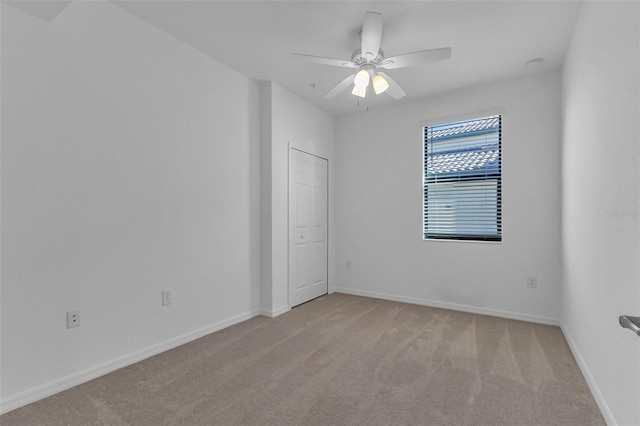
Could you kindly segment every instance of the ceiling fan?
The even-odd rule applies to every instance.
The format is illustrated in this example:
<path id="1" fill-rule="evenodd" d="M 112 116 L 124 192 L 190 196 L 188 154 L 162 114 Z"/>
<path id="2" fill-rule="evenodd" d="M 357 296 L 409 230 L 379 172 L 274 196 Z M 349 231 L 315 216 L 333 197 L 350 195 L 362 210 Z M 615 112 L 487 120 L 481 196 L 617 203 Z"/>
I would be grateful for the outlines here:
<path id="1" fill-rule="evenodd" d="M 366 12 L 361 35 L 361 47 L 354 52 L 350 60 L 345 60 L 295 53 L 291 54 L 296 58 L 308 62 L 326 65 L 358 69 L 358 71 L 348 76 L 324 95 L 325 99 L 333 97 L 353 84 L 352 94 L 362 98 L 366 97 L 368 85 L 371 79 L 374 92 L 378 94 L 385 92 L 394 98 L 399 99 L 407 93 L 390 77 L 379 69 L 385 70 L 409 67 L 447 59 L 451 56 L 451 47 L 439 48 L 419 51 L 386 58 L 380 47 L 382 38 L 383 20 L 382 14 L 375 12 Z"/>

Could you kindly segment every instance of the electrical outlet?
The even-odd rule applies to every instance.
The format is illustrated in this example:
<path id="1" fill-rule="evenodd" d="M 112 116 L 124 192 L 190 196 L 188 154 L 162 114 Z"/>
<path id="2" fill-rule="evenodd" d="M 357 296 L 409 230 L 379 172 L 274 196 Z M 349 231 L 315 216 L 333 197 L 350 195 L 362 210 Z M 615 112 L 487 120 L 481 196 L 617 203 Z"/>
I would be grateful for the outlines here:
<path id="1" fill-rule="evenodd" d="M 67 328 L 71 328 L 80 326 L 80 313 L 79 309 L 74 311 L 68 311 L 67 314 Z"/>
<path id="2" fill-rule="evenodd" d="M 164 290 L 166 291 L 162 291 L 162 304 L 163 306 L 172 304 L 172 297 L 171 290 Z"/>
<path id="3" fill-rule="evenodd" d="M 527 277 L 527 287 L 530 288 L 537 288 L 537 277 L 536 277 L 531 276 Z"/>

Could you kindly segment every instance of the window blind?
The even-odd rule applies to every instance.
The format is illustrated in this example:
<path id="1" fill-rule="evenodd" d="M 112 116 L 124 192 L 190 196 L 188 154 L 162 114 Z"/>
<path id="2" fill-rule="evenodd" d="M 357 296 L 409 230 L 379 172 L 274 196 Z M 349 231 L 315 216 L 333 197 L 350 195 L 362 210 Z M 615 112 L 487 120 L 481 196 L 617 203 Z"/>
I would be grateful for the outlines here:
<path id="1" fill-rule="evenodd" d="M 502 236 L 501 153 L 501 115 L 487 117 L 424 127 L 424 144 L 423 213 L 424 239 L 448 239 L 494 241 L 501 241 Z"/>

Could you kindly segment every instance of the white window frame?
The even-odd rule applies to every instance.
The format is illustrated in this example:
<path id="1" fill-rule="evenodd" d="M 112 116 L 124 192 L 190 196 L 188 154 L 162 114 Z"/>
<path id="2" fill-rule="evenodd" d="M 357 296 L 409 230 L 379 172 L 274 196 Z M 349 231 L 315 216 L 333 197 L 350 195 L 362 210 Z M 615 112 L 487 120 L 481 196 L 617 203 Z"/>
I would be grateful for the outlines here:
<path id="1" fill-rule="evenodd" d="M 503 114 L 495 113 L 488 115 L 479 115 L 474 118 L 453 120 L 439 124 L 425 124 L 422 129 L 423 147 L 423 240 L 451 240 L 493 242 L 502 242 L 502 134 Z M 437 131 L 450 125 L 467 122 L 493 119 L 498 118 L 498 126 L 496 132 L 487 127 L 486 134 L 491 138 L 486 144 L 497 144 L 497 169 L 494 161 L 492 166 L 482 169 L 460 170 L 456 173 L 437 172 L 427 170 L 429 159 L 435 158 L 436 154 L 429 154 L 429 148 L 433 153 L 434 145 L 437 141 L 428 139 L 428 130 Z M 461 154 L 474 151 L 463 146 L 471 133 L 462 133 L 459 137 L 449 136 L 448 143 L 455 142 Z M 436 198 L 429 199 L 429 189 L 438 191 Z M 481 146 L 483 137 L 478 135 L 476 145 Z M 430 223 L 429 214 L 436 216 Z M 456 188 L 462 188 L 460 193 L 456 195 Z M 441 144 L 447 138 L 442 136 Z M 482 201 L 484 196 L 489 201 Z M 483 202 L 487 204 L 483 209 Z"/>

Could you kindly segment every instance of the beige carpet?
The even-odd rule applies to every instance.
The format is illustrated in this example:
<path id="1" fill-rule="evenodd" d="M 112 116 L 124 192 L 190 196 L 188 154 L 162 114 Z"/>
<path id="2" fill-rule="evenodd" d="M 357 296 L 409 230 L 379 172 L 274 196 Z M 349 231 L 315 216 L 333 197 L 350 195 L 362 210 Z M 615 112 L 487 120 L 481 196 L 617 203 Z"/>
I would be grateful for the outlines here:
<path id="1" fill-rule="evenodd" d="M 268 425 L 464 425 L 590 425 L 604 422 L 559 329 L 555 327 L 333 293 L 302 305 L 275 319 L 257 317 L 2 416 L 1 425 L 224 425 L 263 424 Z"/>

